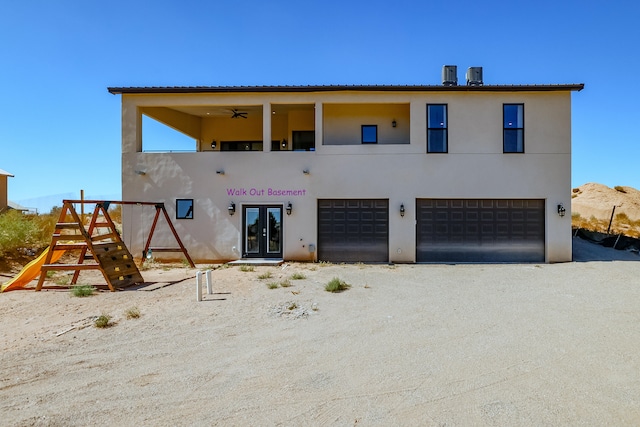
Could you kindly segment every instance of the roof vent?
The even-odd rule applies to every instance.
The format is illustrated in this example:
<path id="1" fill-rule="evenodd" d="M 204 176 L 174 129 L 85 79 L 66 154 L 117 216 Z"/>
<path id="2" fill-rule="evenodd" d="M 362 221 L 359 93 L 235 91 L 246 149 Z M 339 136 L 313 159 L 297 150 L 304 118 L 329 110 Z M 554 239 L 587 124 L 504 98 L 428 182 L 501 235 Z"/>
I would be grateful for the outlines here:
<path id="1" fill-rule="evenodd" d="M 442 84 L 445 86 L 457 86 L 458 79 L 457 78 L 457 66 L 453 65 L 444 65 L 442 69 Z"/>
<path id="2" fill-rule="evenodd" d="M 482 67 L 469 67 L 466 73 L 466 81 L 467 85 L 472 86 L 483 86 L 483 72 Z"/>

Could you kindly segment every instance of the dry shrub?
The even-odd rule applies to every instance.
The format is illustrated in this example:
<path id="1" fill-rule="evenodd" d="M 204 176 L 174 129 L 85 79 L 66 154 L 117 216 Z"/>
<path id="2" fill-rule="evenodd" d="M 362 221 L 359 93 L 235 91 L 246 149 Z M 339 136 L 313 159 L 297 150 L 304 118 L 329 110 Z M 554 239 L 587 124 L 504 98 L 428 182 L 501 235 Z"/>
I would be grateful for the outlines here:
<path id="1" fill-rule="evenodd" d="M 616 186 L 613 188 L 619 192 L 626 193 L 626 189 L 625 191 L 624 187 L 620 186 Z"/>
<path id="2" fill-rule="evenodd" d="M 616 214 L 609 230 L 610 234 L 622 234 L 629 237 L 640 238 L 640 220 L 636 221 L 631 221 L 625 212 Z M 589 219 L 581 217 L 578 213 L 572 213 L 572 227 L 592 231 L 605 233 L 609 227 L 609 219 L 599 219 L 592 215 Z"/>

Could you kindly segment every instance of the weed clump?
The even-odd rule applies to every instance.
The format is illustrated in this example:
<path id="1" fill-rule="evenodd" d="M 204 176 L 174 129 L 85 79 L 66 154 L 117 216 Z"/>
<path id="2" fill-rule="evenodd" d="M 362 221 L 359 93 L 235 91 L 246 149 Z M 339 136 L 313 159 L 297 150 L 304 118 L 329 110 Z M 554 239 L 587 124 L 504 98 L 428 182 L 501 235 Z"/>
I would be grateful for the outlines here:
<path id="1" fill-rule="evenodd" d="M 275 289 L 279 287 L 280 285 L 276 282 L 271 282 L 267 284 L 267 287 L 270 289 Z"/>
<path id="2" fill-rule="evenodd" d="M 254 266 L 250 265 L 241 265 L 240 267 L 240 271 L 245 272 L 252 272 L 255 270 Z"/>
<path id="3" fill-rule="evenodd" d="M 85 297 L 93 295 L 96 289 L 95 287 L 88 285 L 77 285 L 72 287 L 71 292 L 72 296 L 79 297 Z"/>
<path id="4" fill-rule="evenodd" d="M 272 277 L 272 275 L 271 271 L 266 271 L 258 276 L 258 279 L 268 279 Z"/>
<path id="5" fill-rule="evenodd" d="M 291 286 L 291 282 L 287 279 L 280 282 L 280 286 L 284 288 L 287 288 Z"/>
<path id="6" fill-rule="evenodd" d="M 126 319 L 130 320 L 131 319 L 136 319 L 140 318 L 141 314 L 139 308 L 134 306 L 130 308 L 125 311 L 125 315 Z"/>
<path id="7" fill-rule="evenodd" d="M 325 290 L 329 292 L 336 293 L 338 293 L 346 290 L 350 288 L 351 286 L 342 280 L 336 277 L 332 279 L 325 285 Z"/>
<path id="8" fill-rule="evenodd" d="M 100 328 L 107 328 L 113 326 L 114 323 L 110 321 L 112 317 L 109 315 L 103 314 L 97 318 L 94 322 L 95 327 Z"/>
<path id="9" fill-rule="evenodd" d="M 306 279 L 306 277 L 303 273 L 299 272 L 295 272 L 291 277 L 291 280 L 301 280 Z"/>

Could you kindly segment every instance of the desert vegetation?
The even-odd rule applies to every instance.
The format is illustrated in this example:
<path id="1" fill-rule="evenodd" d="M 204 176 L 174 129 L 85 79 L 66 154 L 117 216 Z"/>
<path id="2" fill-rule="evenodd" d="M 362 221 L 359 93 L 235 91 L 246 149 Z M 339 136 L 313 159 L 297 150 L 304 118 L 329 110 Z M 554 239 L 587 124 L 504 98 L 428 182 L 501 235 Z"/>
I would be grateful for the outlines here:
<path id="1" fill-rule="evenodd" d="M 342 292 L 350 288 L 351 286 L 342 280 L 337 277 L 335 277 L 329 281 L 325 286 L 325 289 L 327 292 L 336 293 Z"/>
<path id="2" fill-rule="evenodd" d="M 96 290 L 96 288 L 92 286 L 88 285 L 77 285 L 72 287 L 71 291 L 71 295 L 77 297 L 85 297 L 93 295 Z"/>
<path id="3" fill-rule="evenodd" d="M 624 187 L 620 186 L 615 186 L 614 189 L 618 191 L 623 193 L 627 193 L 627 192 Z"/>
<path id="4" fill-rule="evenodd" d="M 603 233 L 609 233 L 613 235 L 623 235 L 636 238 L 640 237 L 640 191 L 632 187 L 617 185 L 612 188 L 596 183 L 588 183 L 572 189 L 571 199 L 572 215 L 572 227 Z"/>
<path id="5" fill-rule="evenodd" d="M 575 229 L 579 228 L 591 231 L 606 233 L 608 229 L 610 234 L 621 234 L 630 237 L 640 238 L 640 220 L 632 220 L 624 213 L 615 214 L 613 219 L 609 228 L 609 220 L 605 219 L 599 219 L 592 215 L 591 217 L 587 218 L 582 217 L 579 213 L 572 213 L 572 227 Z"/>
<path id="6" fill-rule="evenodd" d="M 95 319 L 94 324 L 96 328 L 106 328 L 110 327 L 114 325 L 114 322 L 111 321 L 112 318 L 113 317 L 107 314 L 102 314 Z"/>
<path id="7" fill-rule="evenodd" d="M 23 213 L 15 210 L 11 210 L 0 213 L 0 261 L 0 271 L 10 270 L 13 264 L 24 265 L 37 256 L 50 244 L 53 233 L 61 211 L 61 207 L 53 207 L 48 214 L 37 214 Z M 118 224 L 121 220 L 121 205 L 114 205 L 109 211 L 112 220 Z M 72 221 L 72 218 L 65 218 L 65 221 Z"/>

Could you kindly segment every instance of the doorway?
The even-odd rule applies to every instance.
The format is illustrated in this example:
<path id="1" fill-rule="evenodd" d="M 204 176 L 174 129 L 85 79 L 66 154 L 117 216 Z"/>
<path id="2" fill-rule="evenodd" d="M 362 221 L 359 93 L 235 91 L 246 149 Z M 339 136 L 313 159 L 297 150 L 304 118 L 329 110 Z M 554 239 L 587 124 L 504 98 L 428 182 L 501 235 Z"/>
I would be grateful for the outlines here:
<path id="1" fill-rule="evenodd" d="M 282 205 L 244 205 L 243 210 L 243 258 L 282 258 Z"/>

